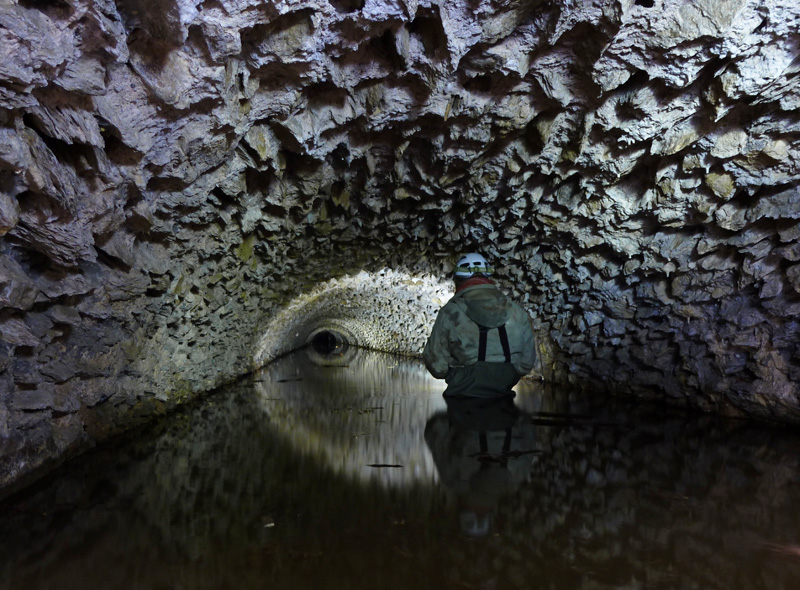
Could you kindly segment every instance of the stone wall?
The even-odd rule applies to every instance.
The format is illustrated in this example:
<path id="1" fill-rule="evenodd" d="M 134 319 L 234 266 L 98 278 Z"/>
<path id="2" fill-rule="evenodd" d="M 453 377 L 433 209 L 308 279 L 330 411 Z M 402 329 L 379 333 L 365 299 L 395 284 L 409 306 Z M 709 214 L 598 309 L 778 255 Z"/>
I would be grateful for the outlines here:
<path id="1" fill-rule="evenodd" d="M 263 340 L 296 298 L 308 296 L 318 284 L 364 273 L 398 272 L 423 282 L 446 275 L 457 252 L 475 248 L 500 261 L 500 279 L 528 307 L 536 324 L 545 377 L 577 386 L 672 399 L 709 410 L 798 422 L 798 311 L 800 307 L 798 58 L 800 10 L 794 0 L 605 0 L 601 2 L 450 0 L 157 0 L 15 0 L 0 9 L 0 484 L 241 374 L 256 364 L 255 351 L 277 351 L 283 344 Z M 417 350 L 422 337 L 407 319 L 397 349 Z M 358 325 L 359 316 L 336 306 L 334 291 L 324 315 Z"/>

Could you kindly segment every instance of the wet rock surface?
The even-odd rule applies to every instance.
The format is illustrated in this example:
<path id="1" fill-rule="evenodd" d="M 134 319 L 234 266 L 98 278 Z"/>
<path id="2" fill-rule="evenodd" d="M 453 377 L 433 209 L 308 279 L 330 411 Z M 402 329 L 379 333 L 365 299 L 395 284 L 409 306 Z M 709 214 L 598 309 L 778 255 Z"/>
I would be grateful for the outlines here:
<path id="1" fill-rule="evenodd" d="M 299 2 L 79 0 L 71 3 L 20 1 L 0 8 L 0 485 L 241 374 L 318 327 L 285 313 L 294 306 L 356 334 L 361 345 L 415 355 L 436 311 L 429 302 L 445 291 L 438 282 L 460 251 L 477 248 L 499 261 L 499 279 L 531 312 L 539 338 L 543 377 L 575 386 L 662 398 L 722 413 L 799 422 L 796 312 L 800 309 L 798 60 L 800 8 L 790 0 L 548 2 L 308 1 Z M 424 285 L 403 300 L 385 269 Z M 317 307 L 301 305 L 318 284 L 332 287 Z M 359 311 L 335 303 L 362 298 Z"/>

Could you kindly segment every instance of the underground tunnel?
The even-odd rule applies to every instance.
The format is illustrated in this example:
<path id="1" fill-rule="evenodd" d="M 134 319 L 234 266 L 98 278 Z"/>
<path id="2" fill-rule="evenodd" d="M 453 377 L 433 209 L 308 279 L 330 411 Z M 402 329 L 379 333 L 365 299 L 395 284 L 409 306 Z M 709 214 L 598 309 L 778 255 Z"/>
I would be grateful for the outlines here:
<path id="1" fill-rule="evenodd" d="M 526 308 L 535 328 L 539 364 L 534 377 L 577 389 L 648 398 L 729 416 L 797 424 L 800 330 L 800 141 L 800 8 L 794 0 L 604 0 L 600 2 L 449 0 L 301 0 L 18 0 L 0 5 L 0 485 L 14 485 L 95 443 L 210 391 L 309 343 L 419 356 L 438 308 L 450 297 L 452 265 L 459 252 L 480 250 L 495 262 L 498 282 Z"/>

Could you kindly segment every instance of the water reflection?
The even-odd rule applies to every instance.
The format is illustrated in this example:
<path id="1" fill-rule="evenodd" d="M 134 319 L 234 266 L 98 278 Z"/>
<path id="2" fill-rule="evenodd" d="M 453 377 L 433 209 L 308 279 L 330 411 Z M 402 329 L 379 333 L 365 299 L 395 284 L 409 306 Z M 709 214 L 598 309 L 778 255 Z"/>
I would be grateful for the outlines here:
<path id="1" fill-rule="evenodd" d="M 443 485 L 457 498 L 460 528 L 466 535 L 482 538 L 491 532 L 496 510 L 501 501 L 506 501 L 526 479 L 530 462 L 523 459 L 528 455 L 542 452 L 533 428 L 521 418 L 522 414 L 510 397 L 473 399 L 469 398 L 447 397 L 447 412 L 438 412 L 427 421 L 424 436 L 433 457 Z"/>
<path id="2" fill-rule="evenodd" d="M 255 389 L 260 407 L 276 432 L 284 436 L 295 452 L 314 458 L 337 473 L 364 482 L 378 482 L 388 486 L 409 485 L 414 482 L 435 483 L 436 470 L 419 431 L 428 416 L 445 405 L 441 395 L 441 382 L 431 378 L 421 366 L 406 359 L 349 347 L 344 354 L 325 355 L 311 347 L 299 353 L 280 359 L 257 376 Z"/>
<path id="3" fill-rule="evenodd" d="M 246 383 L 231 388 L 123 443 L 90 454 L 24 496 L 0 504 L 0 588 L 344 588 L 356 590 L 379 588 L 706 589 L 795 589 L 800 581 L 800 517 L 793 508 L 800 492 L 797 475 L 800 440 L 797 433 L 643 407 L 521 384 L 514 401 L 478 408 L 468 403 L 444 403 L 440 381 L 431 380 L 419 362 L 350 349 L 335 354 L 301 353 L 285 357 Z"/>

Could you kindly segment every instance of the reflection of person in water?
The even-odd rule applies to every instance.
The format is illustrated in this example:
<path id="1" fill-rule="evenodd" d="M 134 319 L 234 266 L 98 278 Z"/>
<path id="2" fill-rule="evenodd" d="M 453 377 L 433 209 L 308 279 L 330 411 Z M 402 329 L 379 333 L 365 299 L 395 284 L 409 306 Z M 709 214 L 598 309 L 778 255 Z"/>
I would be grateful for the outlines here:
<path id="1" fill-rule="evenodd" d="M 447 413 L 438 413 L 428 420 L 425 430 L 425 440 L 430 449 L 442 483 L 456 495 L 459 508 L 459 522 L 463 533 L 473 537 L 483 537 L 491 532 L 497 508 L 502 499 L 510 495 L 525 478 L 525 463 L 518 461 L 519 469 L 508 463 L 520 454 L 512 450 L 512 432 L 520 414 L 511 397 L 486 398 L 446 397 Z"/>
<path id="2" fill-rule="evenodd" d="M 425 363 L 432 376 L 447 380 L 446 396 L 492 397 L 515 394 L 511 389 L 521 378 L 533 369 L 535 358 L 534 338 L 529 316 L 522 307 L 508 299 L 489 278 L 494 272 L 482 255 L 473 253 L 460 257 L 454 275 L 456 293 L 439 312 L 423 353 Z"/>

